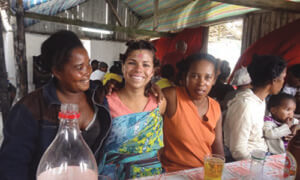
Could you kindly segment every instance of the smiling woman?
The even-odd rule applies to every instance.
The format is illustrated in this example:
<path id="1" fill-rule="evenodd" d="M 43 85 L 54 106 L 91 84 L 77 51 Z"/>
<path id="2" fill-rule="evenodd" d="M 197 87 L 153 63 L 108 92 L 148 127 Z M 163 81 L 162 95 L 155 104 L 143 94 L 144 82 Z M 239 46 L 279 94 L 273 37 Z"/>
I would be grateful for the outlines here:
<path id="1" fill-rule="evenodd" d="M 12 109 L 4 129 L 4 141 L 0 153 L 0 179 L 4 180 L 8 179 L 13 180 L 22 179 L 26 180 L 35 179 L 36 170 L 41 157 L 56 135 L 59 124 L 58 113 L 61 104 L 78 104 L 80 114 L 79 125 L 83 137 L 86 142 L 95 155 L 96 160 L 101 159 L 100 154 L 102 143 L 107 136 L 111 125 L 111 119 L 109 113 L 99 100 L 104 98 L 99 96 L 104 89 L 100 87 L 95 89 L 90 89 L 90 83 L 89 81 L 91 70 L 87 53 L 78 37 L 72 31 L 60 31 L 50 36 L 42 45 L 41 50 L 41 55 L 44 68 L 53 74 L 53 78 L 48 84 L 24 97 Z"/>
<path id="2" fill-rule="evenodd" d="M 155 56 L 155 48 L 150 42 L 144 41 L 134 41 L 127 43 L 128 47 L 125 54 L 121 55 L 122 67 L 122 71 L 124 75 L 125 83 L 124 87 L 110 95 L 106 96 L 109 105 L 109 109 L 112 117 L 112 129 L 104 148 L 105 153 L 105 157 L 99 167 L 99 173 L 110 176 L 114 179 L 124 179 L 159 174 L 162 172 L 161 165 L 157 157 L 158 150 L 163 146 L 162 123 L 163 123 L 161 115 L 164 111 L 165 104 L 164 102 L 159 105 L 154 96 L 148 92 L 148 88 L 155 69 L 158 65 L 158 61 Z"/>

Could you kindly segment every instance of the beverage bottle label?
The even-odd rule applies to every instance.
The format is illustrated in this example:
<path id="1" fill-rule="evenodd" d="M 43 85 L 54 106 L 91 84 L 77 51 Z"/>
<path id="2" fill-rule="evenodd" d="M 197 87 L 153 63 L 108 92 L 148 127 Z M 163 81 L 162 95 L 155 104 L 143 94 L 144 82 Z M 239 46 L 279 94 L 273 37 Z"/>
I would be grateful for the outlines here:
<path id="1" fill-rule="evenodd" d="M 294 180 L 296 178 L 297 166 L 297 162 L 293 155 L 289 152 L 287 150 L 286 154 L 285 165 L 284 169 L 284 173 L 283 175 L 285 180 Z"/>

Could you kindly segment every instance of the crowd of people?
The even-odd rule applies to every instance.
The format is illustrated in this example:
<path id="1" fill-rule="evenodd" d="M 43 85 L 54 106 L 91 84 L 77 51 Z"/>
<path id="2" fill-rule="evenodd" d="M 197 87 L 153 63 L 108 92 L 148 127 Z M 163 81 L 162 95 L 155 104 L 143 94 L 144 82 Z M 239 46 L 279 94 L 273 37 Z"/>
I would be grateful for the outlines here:
<path id="1" fill-rule="evenodd" d="M 259 149 L 272 154 L 277 154 L 285 152 L 286 145 L 299 128 L 299 122 L 293 117 L 299 103 L 300 69 L 299 65 L 295 65 L 287 69 L 286 61 L 279 57 L 271 55 L 255 55 L 248 67 L 243 67 L 234 73 L 232 85 L 227 82 L 230 71 L 228 62 L 219 60 L 208 54 L 196 53 L 182 58 L 175 69 L 175 64 L 164 64 L 160 69 L 160 74 L 157 73 L 160 66 L 159 60 L 155 57 L 156 49 L 150 42 L 144 40 L 128 41 L 125 53 L 120 55 L 120 63 L 114 64 L 107 73 L 108 64 L 95 60 L 91 62 L 79 38 L 72 31 L 59 31 L 50 36 L 41 46 L 41 58 L 44 68 L 54 76 L 47 84 L 24 97 L 14 105 L 4 126 L 4 140 L 0 150 L 0 179 L 4 180 L 25 179 L 35 179 L 37 167 L 41 157 L 54 138 L 59 125 L 58 112 L 60 105 L 64 103 L 78 104 L 80 115 L 79 125 L 83 138 L 94 154 L 99 167 L 99 174 L 107 175 L 114 179 L 123 179 L 147 176 L 204 166 L 204 156 L 208 154 L 218 154 L 226 157 L 226 162 L 250 158 L 251 151 Z M 183 55 L 186 50 L 187 46 L 181 41 L 178 46 L 184 49 Z"/>

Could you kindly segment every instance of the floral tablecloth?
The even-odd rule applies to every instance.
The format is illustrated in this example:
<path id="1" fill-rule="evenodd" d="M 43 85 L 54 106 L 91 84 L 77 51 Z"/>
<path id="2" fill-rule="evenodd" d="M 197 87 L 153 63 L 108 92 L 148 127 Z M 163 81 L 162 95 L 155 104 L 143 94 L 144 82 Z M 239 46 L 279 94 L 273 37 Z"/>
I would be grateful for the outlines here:
<path id="1" fill-rule="evenodd" d="M 285 154 L 281 154 L 279 155 L 268 156 L 265 162 L 263 172 L 264 172 L 263 179 L 266 180 L 278 180 L 283 179 L 283 173 L 285 158 Z M 238 161 L 230 163 L 226 163 L 223 171 L 222 180 L 233 180 L 248 179 L 249 177 L 250 171 L 250 165 L 251 161 L 249 160 L 244 160 L 242 161 Z M 201 167 L 199 168 L 198 168 L 186 170 L 170 173 L 165 173 L 160 175 L 141 178 L 137 179 L 140 180 L 164 180 L 162 179 L 171 180 L 199 180 L 203 179 L 204 175 L 204 171 L 202 167 Z"/>

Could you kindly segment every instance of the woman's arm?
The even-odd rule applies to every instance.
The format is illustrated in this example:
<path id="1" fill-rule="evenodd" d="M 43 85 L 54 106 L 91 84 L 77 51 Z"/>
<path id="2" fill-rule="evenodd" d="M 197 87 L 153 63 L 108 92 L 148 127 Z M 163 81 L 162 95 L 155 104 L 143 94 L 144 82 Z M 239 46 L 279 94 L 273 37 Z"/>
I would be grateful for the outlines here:
<path id="1" fill-rule="evenodd" d="M 16 104 L 12 109 L 9 114 L 8 119 L 5 125 L 3 130 L 4 134 L 4 140 L 1 148 L 0 155 L 0 179 L 3 180 L 16 180 L 21 179 L 26 180 L 30 177 L 36 176 L 30 173 L 30 167 L 32 166 L 33 158 L 34 154 L 37 150 L 38 125 L 36 121 L 31 114 L 24 105 L 20 104 Z"/>
<path id="2" fill-rule="evenodd" d="M 212 150 L 213 154 L 218 154 L 224 156 L 223 140 L 222 131 L 222 116 L 220 116 L 220 118 L 217 123 L 215 130 L 215 140 L 212 146 Z"/>
<path id="3" fill-rule="evenodd" d="M 167 115 L 170 119 L 175 113 L 177 108 L 177 104 L 176 89 L 175 87 L 170 87 L 168 88 L 164 88 L 162 91 L 166 100 L 166 102 L 165 115 Z"/>

